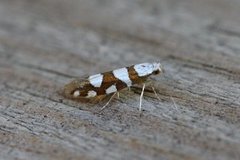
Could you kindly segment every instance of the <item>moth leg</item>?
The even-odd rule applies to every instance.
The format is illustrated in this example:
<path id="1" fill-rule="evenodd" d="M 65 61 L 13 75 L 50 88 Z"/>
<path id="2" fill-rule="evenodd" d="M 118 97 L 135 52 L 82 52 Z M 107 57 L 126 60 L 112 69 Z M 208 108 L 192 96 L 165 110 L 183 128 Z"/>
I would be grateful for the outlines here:
<path id="1" fill-rule="evenodd" d="M 118 91 L 117 94 L 118 99 L 120 99 L 120 95 Z"/>
<path id="2" fill-rule="evenodd" d="M 143 95 L 145 87 L 145 83 L 144 82 L 142 89 L 142 91 L 140 97 L 139 110 L 140 111 L 141 111 L 142 103 Z"/>
<path id="3" fill-rule="evenodd" d="M 156 97 L 160 102 L 161 100 L 156 91 L 154 87 L 153 86 L 151 87 Z"/>
<path id="4" fill-rule="evenodd" d="M 106 97 L 106 95 L 100 95 L 95 97 L 94 97 L 89 100 L 91 104 L 92 103 L 98 103 L 105 99 Z"/>
<path id="5" fill-rule="evenodd" d="M 156 91 L 152 82 L 153 81 L 147 81 L 149 88 L 150 86 L 152 90 L 158 100 L 161 101 L 161 100 Z"/>
<path id="6" fill-rule="evenodd" d="M 111 97 L 107 103 L 102 107 L 100 111 L 104 110 L 106 106 L 110 103 L 113 98 L 118 92 L 115 92 Z"/>

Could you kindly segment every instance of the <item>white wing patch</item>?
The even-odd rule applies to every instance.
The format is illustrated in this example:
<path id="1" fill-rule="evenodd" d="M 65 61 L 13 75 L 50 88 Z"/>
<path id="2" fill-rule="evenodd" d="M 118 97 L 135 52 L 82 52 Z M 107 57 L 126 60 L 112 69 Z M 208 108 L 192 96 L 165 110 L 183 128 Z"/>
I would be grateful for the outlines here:
<path id="1" fill-rule="evenodd" d="M 91 90 L 89 91 L 88 92 L 88 96 L 87 94 L 86 98 L 91 98 L 96 96 L 97 94 L 95 91 Z"/>
<path id="2" fill-rule="evenodd" d="M 132 85 L 132 81 L 130 80 L 129 75 L 127 68 L 122 68 L 114 70 L 113 71 L 114 76 L 123 82 L 127 84 L 128 87 Z"/>
<path id="3" fill-rule="evenodd" d="M 88 81 L 89 79 L 90 84 L 94 86 L 95 87 L 100 87 L 103 81 L 103 75 L 101 74 L 97 74 L 95 75 L 89 76 Z"/>
<path id="4" fill-rule="evenodd" d="M 74 97 L 78 97 L 80 95 L 80 91 L 78 90 L 76 91 L 75 91 L 73 95 Z"/>
<path id="5" fill-rule="evenodd" d="M 153 64 L 149 63 L 141 63 L 143 64 L 138 64 L 134 65 L 134 68 L 138 75 L 140 77 L 149 75 L 153 73 Z"/>
<path id="6" fill-rule="evenodd" d="M 110 86 L 110 87 L 106 89 L 106 94 L 108 94 L 113 93 L 117 91 L 117 89 L 115 85 L 114 85 Z"/>

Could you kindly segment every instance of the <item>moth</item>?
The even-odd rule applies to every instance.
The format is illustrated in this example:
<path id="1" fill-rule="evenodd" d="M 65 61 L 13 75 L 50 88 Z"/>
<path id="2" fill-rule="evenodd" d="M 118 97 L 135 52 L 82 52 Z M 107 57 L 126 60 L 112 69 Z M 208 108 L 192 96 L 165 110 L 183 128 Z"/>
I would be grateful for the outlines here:
<path id="1" fill-rule="evenodd" d="M 154 62 L 152 63 L 145 63 L 137 64 L 127 67 L 125 67 L 102 73 L 97 74 L 86 77 L 88 78 L 82 79 L 76 79 L 69 83 L 64 86 L 64 95 L 69 98 L 74 99 L 89 99 L 96 98 L 100 96 L 112 95 L 108 102 L 102 107 L 102 109 L 106 107 L 115 95 L 120 91 L 126 88 L 130 88 L 132 86 L 141 84 L 142 86 L 142 91 L 140 97 L 139 110 L 141 111 L 142 104 L 142 100 L 145 87 L 145 83 L 148 77 L 152 75 L 155 75 L 160 74 L 163 72 L 163 68 L 161 64 L 158 62 Z M 156 93 L 153 87 L 154 94 L 155 93 L 156 95 Z"/>

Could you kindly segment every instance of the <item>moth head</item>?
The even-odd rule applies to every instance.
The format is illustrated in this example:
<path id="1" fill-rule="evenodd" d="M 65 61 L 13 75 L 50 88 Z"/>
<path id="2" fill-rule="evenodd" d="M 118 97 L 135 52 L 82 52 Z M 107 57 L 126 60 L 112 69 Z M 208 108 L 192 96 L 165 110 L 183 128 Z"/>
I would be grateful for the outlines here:
<path id="1" fill-rule="evenodd" d="M 159 63 L 161 62 L 154 62 L 153 65 L 153 70 L 152 74 L 156 75 L 164 72 L 163 66 Z"/>

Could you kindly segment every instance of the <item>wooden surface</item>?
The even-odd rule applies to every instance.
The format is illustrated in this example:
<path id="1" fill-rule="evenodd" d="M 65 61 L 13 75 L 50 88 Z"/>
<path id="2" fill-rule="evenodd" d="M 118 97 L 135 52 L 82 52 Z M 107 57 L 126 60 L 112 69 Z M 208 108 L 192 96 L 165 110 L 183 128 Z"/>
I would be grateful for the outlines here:
<path id="1" fill-rule="evenodd" d="M 108 160 L 117 159 L 155 159 L 172 160 L 176 159 L 193 160 L 213 159 L 220 160 L 240 159 L 240 11 L 240 0 L 137 0 L 133 1 L 125 0 L 34 0 L 0 0 L 0 157 L 5 160 L 20 159 L 24 160 L 55 159 L 79 159 L 83 160 L 100 159 Z M 80 77 L 142 62 L 149 62 L 160 59 L 166 70 L 165 75 L 153 77 L 152 81 L 162 101 L 157 100 L 152 93 L 146 92 L 143 102 L 144 113 L 139 117 L 138 107 L 139 101 L 139 94 L 125 91 L 120 100 L 115 99 L 102 113 L 96 113 L 103 104 L 91 105 L 72 101 L 64 98 L 59 94 L 59 90 L 74 77 Z"/>

